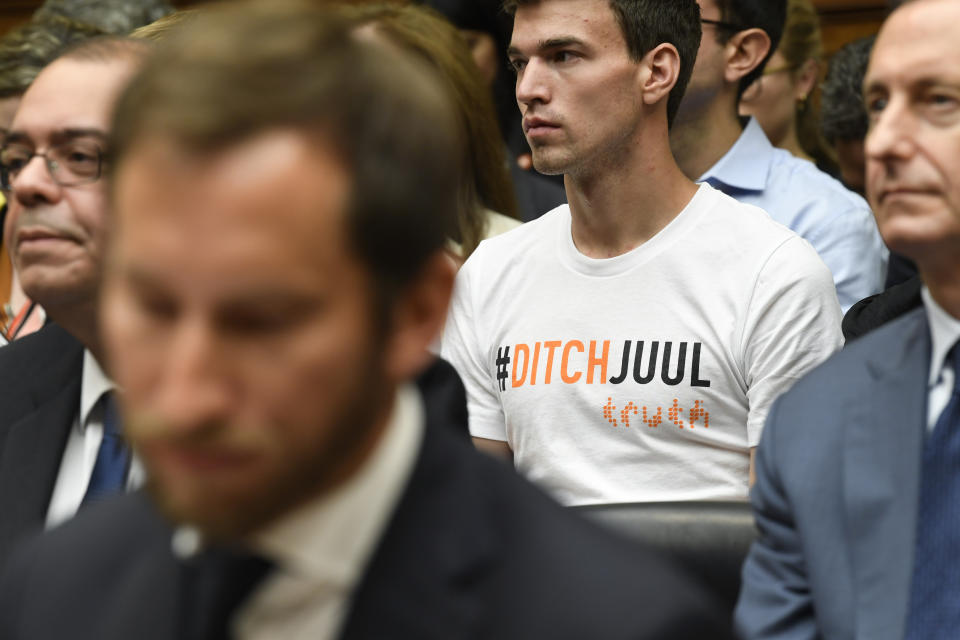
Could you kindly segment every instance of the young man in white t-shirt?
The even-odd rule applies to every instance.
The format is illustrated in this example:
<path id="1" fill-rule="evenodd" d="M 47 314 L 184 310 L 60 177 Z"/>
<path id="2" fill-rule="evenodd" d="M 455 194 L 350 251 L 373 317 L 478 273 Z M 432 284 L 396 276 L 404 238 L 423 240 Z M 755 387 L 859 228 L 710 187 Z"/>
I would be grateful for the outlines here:
<path id="1" fill-rule="evenodd" d="M 743 499 L 747 496 L 752 458 L 770 401 L 841 345 L 840 310 L 830 273 L 809 244 L 756 208 L 741 204 L 706 185 L 697 186 L 681 173 L 669 151 L 668 128 L 691 72 L 700 37 L 699 10 L 695 0 L 537 0 L 514 2 L 515 22 L 509 56 L 518 74 L 516 92 L 536 168 L 543 173 L 563 174 L 569 203 L 514 231 L 482 244 L 460 272 L 441 351 L 458 369 L 468 389 L 471 430 L 477 446 L 512 458 L 518 469 L 566 504 L 669 500 Z"/>

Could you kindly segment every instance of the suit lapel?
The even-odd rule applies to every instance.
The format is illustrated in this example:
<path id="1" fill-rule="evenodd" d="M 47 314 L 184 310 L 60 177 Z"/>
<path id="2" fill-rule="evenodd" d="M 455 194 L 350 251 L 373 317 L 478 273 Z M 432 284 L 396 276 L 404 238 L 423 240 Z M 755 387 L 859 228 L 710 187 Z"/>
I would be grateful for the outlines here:
<path id="1" fill-rule="evenodd" d="M 0 457 L 0 507 L 4 516 L 0 520 L 0 558 L 5 557 L 13 543 L 25 533 L 42 528 L 69 432 L 79 407 L 82 356 L 76 359 L 76 375 L 67 377 L 58 391 L 41 402 L 34 411 L 26 415 L 10 427 Z"/>
<path id="2" fill-rule="evenodd" d="M 461 440 L 449 425 L 428 425 L 419 459 L 407 489 L 356 592 L 341 638 L 415 637 L 424 640 L 474 637 L 482 630 L 482 599 L 478 593 L 482 579 L 494 565 L 498 540 L 490 526 L 496 514 L 481 515 L 486 501 L 470 458 L 462 452 L 469 444 Z"/>
<path id="3" fill-rule="evenodd" d="M 867 362 L 871 382 L 860 393 L 861 400 L 849 409 L 850 426 L 846 431 L 844 467 L 844 492 L 850 553 L 853 563 L 857 638 L 874 640 L 901 639 L 906 619 L 911 581 L 921 460 L 926 414 L 930 348 L 929 330 L 925 314 L 919 310 L 904 319 L 902 338 L 875 352 Z"/>

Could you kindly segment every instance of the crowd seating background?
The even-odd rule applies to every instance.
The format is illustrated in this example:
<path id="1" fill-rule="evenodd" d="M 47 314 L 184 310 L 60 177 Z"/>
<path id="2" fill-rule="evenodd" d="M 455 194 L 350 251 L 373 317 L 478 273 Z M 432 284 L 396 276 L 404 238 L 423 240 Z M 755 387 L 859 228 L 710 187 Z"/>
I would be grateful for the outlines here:
<path id="1" fill-rule="evenodd" d="M 822 13 L 825 48 L 828 55 L 833 53 L 841 46 L 847 42 L 876 32 L 883 17 L 886 4 L 885 0 L 813 0 Z M 25 20 L 42 4 L 42 0 L 0 0 L 0 33 Z M 182 7 L 198 4 L 203 0 L 171 0 L 175 6 Z"/>

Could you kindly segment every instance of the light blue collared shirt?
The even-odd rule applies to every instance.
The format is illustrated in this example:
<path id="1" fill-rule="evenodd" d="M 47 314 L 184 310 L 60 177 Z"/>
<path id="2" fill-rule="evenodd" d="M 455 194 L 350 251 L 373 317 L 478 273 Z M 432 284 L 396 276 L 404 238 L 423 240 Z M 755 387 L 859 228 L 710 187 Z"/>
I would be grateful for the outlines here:
<path id="1" fill-rule="evenodd" d="M 751 118 L 737 142 L 698 182 L 706 182 L 742 202 L 758 206 L 768 212 L 774 220 L 790 228 L 813 246 L 832 273 L 840 304 L 845 313 L 854 303 L 883 290 L 889 253 L 881 238 L 871 211 L 866 201 L 814 165 L 772 145 L 755 119 Z"/>

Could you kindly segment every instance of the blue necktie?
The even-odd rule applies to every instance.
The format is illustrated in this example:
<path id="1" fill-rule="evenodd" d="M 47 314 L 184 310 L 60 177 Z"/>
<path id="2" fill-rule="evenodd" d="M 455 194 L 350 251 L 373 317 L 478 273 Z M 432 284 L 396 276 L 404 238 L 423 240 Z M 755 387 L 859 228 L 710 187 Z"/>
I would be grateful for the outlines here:
<path id="1" fill-rule="evenodd" d="M 938 419 L 933 431 L 927 436 L 923 453 L 916 543 L 914 555 L 914 568 L 906 635 L 906 640 L 934 640 L 960 637 L 960 372 L 957 367 L 960 350 L 955 346 L 949 357 L 955 372 L 954 386 L 950 400 Z"/>
<path id="2" fill-rule="evenodd" d="M 106 392 L 100 400 L 103 418 L 103 438 L 100 445 L 92 474 L 85 494 L 80 506 L 85 506 L 96 500 L 109 495 L 122 492 L 125 488 L 130 457 L 129 450 L 121 435 L 121 423 L 112 392 Z"/>

